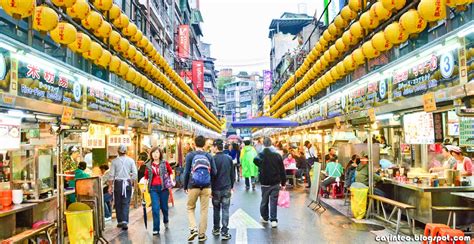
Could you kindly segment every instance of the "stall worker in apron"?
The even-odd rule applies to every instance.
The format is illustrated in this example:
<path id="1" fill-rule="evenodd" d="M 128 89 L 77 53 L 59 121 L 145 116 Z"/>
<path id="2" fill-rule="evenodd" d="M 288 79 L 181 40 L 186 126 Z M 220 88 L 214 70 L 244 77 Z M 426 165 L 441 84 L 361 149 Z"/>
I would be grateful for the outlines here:
<path id="1" fill-rule="evenodd" d="M 127 146 L 123 144 L 119 146 L 118 151 L 119 156 L 113 160 L 110 171 L 109 186 L 109 192 L 113 193 L 115 204 L 118 227 L 124 230 L 128 230 L 129 216 L 129 209 L 131 200 L 132 190 L 134 183 L 137 179 L 137 169 L 134 160 L 126 155 L 127 151 Z"/>
<path id="2" fill-rule="evenodd" d="M 451 155 L 455 158 L 457 162 L 454 166 L 454 170 L 456 170 L 460 171 L 460 175 L 463 176 L 472 176 L 473 174 L 473 164 L 470 158 L 463 155 L 461 148 L 460 148 L 456 146 L 447 146 L 450 151 Z"/>

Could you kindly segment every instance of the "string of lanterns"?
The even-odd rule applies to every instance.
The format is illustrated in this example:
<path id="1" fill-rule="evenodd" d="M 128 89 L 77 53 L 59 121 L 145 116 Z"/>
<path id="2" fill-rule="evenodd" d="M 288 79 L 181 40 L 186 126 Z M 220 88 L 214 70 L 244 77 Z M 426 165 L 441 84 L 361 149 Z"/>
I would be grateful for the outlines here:
<path id="1" fill-rule="evenodd" d="M 145 91 L 162 100 L 174 108 L 191 116 L 201 123 L 214 130 L 221 131 L 220 121 L 209 110 L 199 98 L 157 51 L 149 40 L 129 19 L 112 0 L 96 0 L 92 1 L 93 6 L 102 13 L 92 10 L 87 0 L 50 0 L 54 5 L 63 9 L 70 17 L 79 22 L 87 30 L 105 43 L 110 45 L 116 52 L 129 61 L 132 65 L 106 50 L 98 43 L 92 40 L 87 34 L 76 30 L 74 26 L 66 21 L 59 21 L 59 17 L 55 10 L 45 5 L 36 6 L 36 0 L 1 0 L 1 5 L 6 13 L 17 19 L 33 17 L 33 29 L 43 33 L 49 32 L 51 39 L 59 44 L 66 46 L 74 52 L 80 54 L 86 59 L 104 68 L 108 68 L 110 72 L 114 73 L 136 86 L 142 87 Z M 148 77 L 160 82 L 166 89 L 172 92 L 174 96 L 170 95 L 157 85 L 151 81 Z M 107 22 L 103 17 L 108 15 L 111 23 Z M 147 76 L 143 75 L 135 67 L 141 69 Z M 177 100 L 176 97 L 185 102 L 189 107 Z M 121 33 L 114 30 L 111 25 L 116 27 Z"/>
<path id="2" fill-rule="evenodd" d="M 399 20 L 387 25 L 384 30 L 374 34 L 370 39 L 361 45 L 359 44 L 365 35 L 376 28 L 382 23 L 390 18 L 394 12 L 402 10 L 406 4 L 406 0 L 380 0 L 372 4 L 369 10 L 361 13 L 366 3 L 359 0 L 350 0 L 349 2 L 323 33 L 320 39 L 306 57 L 303 63 L 294 74 L 282 86 L 271 101 L 272 106 L 270 110 L 274 117 L 280 117 L 297 105 L 302 104 L 333 83 L 354 71 L 358 66 L 363 65 L 366 61 L 380 56 L 382 52 L 388 51 L 396 45 L 406 42 L 410 36 L 415 36 L 427 27 L 428 22 L 434 22 L 446 18 L 446 6 L 463 10 L 463 6 L 473 2 L 473 0 L 420 0 L 417 9 L 411 9 L 402 14 Z M 284 104 L 298 92 L 315 80 L 311 85 L 294 99 Z M 360 46 L 337 63 L 333 62 L 341 59 L 344 54 L 356 45 Z M 293 89 L 289 89 L 299 77 L 303 77 L 295 84 Z M 328 67 L 333 67 L 324 73 L 322 72 Z M 359 12 L 361 17 L 355 21 Z"/>

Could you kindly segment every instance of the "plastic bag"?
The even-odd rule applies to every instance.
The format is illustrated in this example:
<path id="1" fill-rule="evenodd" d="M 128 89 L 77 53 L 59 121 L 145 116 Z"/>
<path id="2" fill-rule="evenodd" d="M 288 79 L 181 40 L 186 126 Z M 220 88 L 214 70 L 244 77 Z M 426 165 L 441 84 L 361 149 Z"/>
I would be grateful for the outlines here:
<path id="1" fill-rule="evenodd" d="M 288 191 L 284 190 L 280 190 L 279 193 L 277 205 L 282 208 L 289 208 L 290 206 L 290 195 Z"/>
<path id="2" fill-rule="evenodd" d="M 350 188 L 351 194 L 351 208 L 353 215 L 355 219 L 363 219 L 366 213 L 367 206 L 367 202 L 368 188 L 358 188 L 352 187 Z"/>

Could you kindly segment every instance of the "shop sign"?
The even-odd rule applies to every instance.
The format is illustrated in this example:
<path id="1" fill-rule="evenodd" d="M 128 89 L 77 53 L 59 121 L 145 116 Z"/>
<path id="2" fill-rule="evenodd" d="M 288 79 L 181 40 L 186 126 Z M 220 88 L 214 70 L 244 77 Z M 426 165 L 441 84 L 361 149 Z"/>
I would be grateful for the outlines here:
<path id="1" fill-rule="evenodd" d="M 11 77 L 10 72 L 10 63 L 9 52 L 4 50 L 0 48 L 0 93 L 8 93 L 10 90 Z"/>
<path id="2" fill-rule="evenodd" d="M 474 118 L 468 117 L 463 117 L 461 118 L 460 119 L 460 145 L 463 146 L 474 146 Z"/>
<path id="3" fill-rule="evenodd" d="M 327 103 L 327 117 L 328 119 L 333 118 L 339 116 L 343 114 L 343 110 L 341 104 L 341 99 L 334 99 L 336 100 L 332 100 Z"/>
<path id="4" fill-rule="evenodd" d="M 464 84 L 468 82 L 468 74 L 469 70 L 471 70 L 472 72 L 473 69 L 469 69 L 467 64 L 468 60 L 467 59 L 466 48 L 466 44 L 465 37 L 461 37 L 463 38 L 459 38 L 459 39 L 461 46 L 458 51 L 459 61 L 459 74 L 460 84 Z M 471 57 L 471 62 L 472 60 L 472 55 L 470 55 Z"/>
<path id="5" fill-rule="evenodd" d="M 435 141 L 434 130 L 433 113 L 420 112 L 404 115 L 403 120 L 404 125 L 405 141 L 406 144 L 433 144 Z"/>
<path id="6" fill-rule="evenodd" d="M 87 87 L 87 109 L 91 111 L 98 111 L 107 113 L 111 115 L 116 115 L 120 116 L 125 117 L 127 104 L 126 99 L 117 95 L 110 91 L 108 91 L 102 87 Z"/>
<path id="7" fill-rule="evenodd" d="M 444 141 L 444 135 L 443 118 L 443 114 L 441 113 L 433 113 L 434 132 L 435 142 L 438 143 L 443 143 Z"/>
<path id="8" fill-rule="evenodd" d="M 437 110 L 436 103 L 435 94 L 432 92 L 430 92 L 423 95 L 423 101 L 424 111 L 427 112 L 432 112 Z"/>
<path id="9" fill-rule="evenodd" d="M 327 118 L 328 116 L 328 104 L 326 103 L 321 103 L 320 106 L 320 112 L 321 120 L 323 120 Z"/>
<path id="10" fill-rule="evenodd" d="M 72 108 L 68 107 L 64 107 L 63 110 L 62 114 L 61 121 L 63 124 L 69 124 L 71 123 L 73 119 L 74 111 Z"/>
<path id="11" fill-rule="evenodd" d="M 204 90 L 204 62 L 201 60 L 194 60 L 192 63 L 192 78 L 194 91 L 197 95 L 198 94 Z"/>
<path id="12" fill-rule="evenodd" d="M 145 104 L 133 100 L 129 100 L 128 103 L 128 118 L 143 121 L 148 122 L 148 120 L 146 114 Z"/>
<path id="13" fill-rule="evenodd" d="M 19 61 L 18 68 L 18 95 L 42 101 L 59 104 L 76 108 L 82 108 L 83 100 L 83 88 L 77 79 L 71 76 L 63 74 L 55 69 L 43 67 L 38 64 Z"/>
<path id="14" fill-rule="evenodd" d="M 21 138 L 21 118 L 17 118 L 3 115 L 0 118 L 0 149 L 4 150 L 7 149 L 18 149 L 20 148 Z"/>
<path id="15" fill-rule="evenodd" d="M 154 109 L 153 108 L 150 112 L 150 123 L 153 124 L 160 125 L 161 123 L 161 116 L 158 110 Z"/>
<path id="16" fill-rule="evenodd" d="M 355 111 L 359 111 L 363 110 L 367 107 L 369 103 L 367 100 L 367 95 L 366 97 L 367 91 L 367 86 L 361 86 L 349 94 L 348 95 L 348 107 L 347 111 L 350 112 Z"/>
<path id="17" fill-rule="evenodd" d="M 264 85 L 263 83 L 264 91 L 264 95 L 269 94 L 272 89 L 272 71 L 268 70 L 264 70 L 263 73 Z"/>
<path id="18" fill-rule="evenodd" d="M 381 79 L 383 80 L 373 82 L 369 82 L 367 85 L 366 102 L 366 106 L 375 107 L 381 106 L 388 103 L 389 99 L 389 88 L 388 83 L 389 85 L 389 80 L 387 79 Z"/>
<path id="19" fill-rule="evenodd" d="M 127 146 L 131 146 L 132 145 L 132 141 L 130 136 L 128 135 L 110 135 L 108 138 L 108 146 L 119 146 L 123 144 Z"/>
<path id="20" fill-rule="evenodd" d="M 459 118 L 454 111 L 448 111 L 448 135 L 451 136 L 459 136 L 460 134 L 460 129 Z"/>
<path id="21" fill-rule="evenodd" d="M 83 147 L 88 148 L 105 148 L 105 143 L 106 127 L 102 125 L 91 124 L 89 127 L 89 131 L 82 134 L 83 143 Z"/>
<path id="22" fill-rule="evenodd" d="M 453 75 L 456 68 L 455 58 L 451 52 L 440 55 L 442 56 L 433 55 L 425 61 L 417 65 L 410 67 L 407 69 L 401 69 L 394 72 L 392 80 L 392 96 L 394 101 L 402 100 L 406 98 L 424 94 L 429 91 L 435 91 L 458 84 L 459 82 L 458 76 Z"/>
<path id="23" fill-rule="evenodd" d="M 181 58 L 189 58 L 190 54 L 190 34 L 189 25 L 179 25 L 178 30 L 178 57 Z"/>
<path id="24" fill-rule="evenodd" d="M 14 108 L 16 103 L 16 97 L 12 95 L 6 94 L 0 94 L 0 104 L 1 106 L 6 107 Z"/>

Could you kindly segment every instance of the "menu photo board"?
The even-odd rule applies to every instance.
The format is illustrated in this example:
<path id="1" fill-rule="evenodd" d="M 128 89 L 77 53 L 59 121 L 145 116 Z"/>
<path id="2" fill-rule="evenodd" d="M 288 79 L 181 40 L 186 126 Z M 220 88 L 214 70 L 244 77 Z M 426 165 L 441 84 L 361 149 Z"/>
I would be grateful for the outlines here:
<path id="1" fill-rule="evenodd" d="M 83 104 L 83 87 L 75 77 L 62 73 L 54 68 L 41 66 L 33 62 L 30 63 L 20 60 L 18 62 L 18 95 L 42 101 L 59 104 L 76 108 L 82 108 Z"/>
<path id="2" fill-rule="evenodd" d="M 460 120 L 460 145 L 463 146 L 474 146 L 474 118 L 470 117 L 461 117 Z"/>
<path id="3" fill-rule="evenodd" d="M 97 111 L 104 112 L 111 115 L 116 115 L 120 116 L 125 117 L 126 114 L 127 104 L 126 98 L 120 96 L 112 92 L 107 90 L 103 87 L 93 87 L 89 86 L 87 89 L 87 109 L 91 111 Z"/>
<path id="4" fill-rule="evenodd" d="M 406 144 L 434 144 L 435 142 L 434 124 L 433 117 L 433 113 L 419 112 L 417 113 L 413 113 L 404 115 L 403 118 L 404 129 L 405 141 Z"/>
<path id="5" fill-rule="evenodd" d="M 455 51 L 451 51 L 440 55 L 432 55 L 426 58 L 426 60 L 416 65 L 407 64 L 408 68 L 404 68 L 396 71 L 393 73 L 392 86 L 392 97 L 395 102 L 406 98 L 424 94 L 429 91 L 435 91 L 459 84 L 458 68 L 457 64 L 457 55 Z"/>
<path id="6" fill-rule="evenodd" d="M 348 94 L 347 111 L 350 112 L 359 111 L 363 110 L 367 107 L 368 103 L 366 95 L 367 91 L 367 86 L 361 86 Z"/>
<path id="7" fill-rule="evenodd" d="M 145 104 L 134 100 L 129 100 L 128 103 L 128 118 L 131 119 L 139 120 L 144 122 L 148 122 L 148 112 L 147 112 Z"/>

